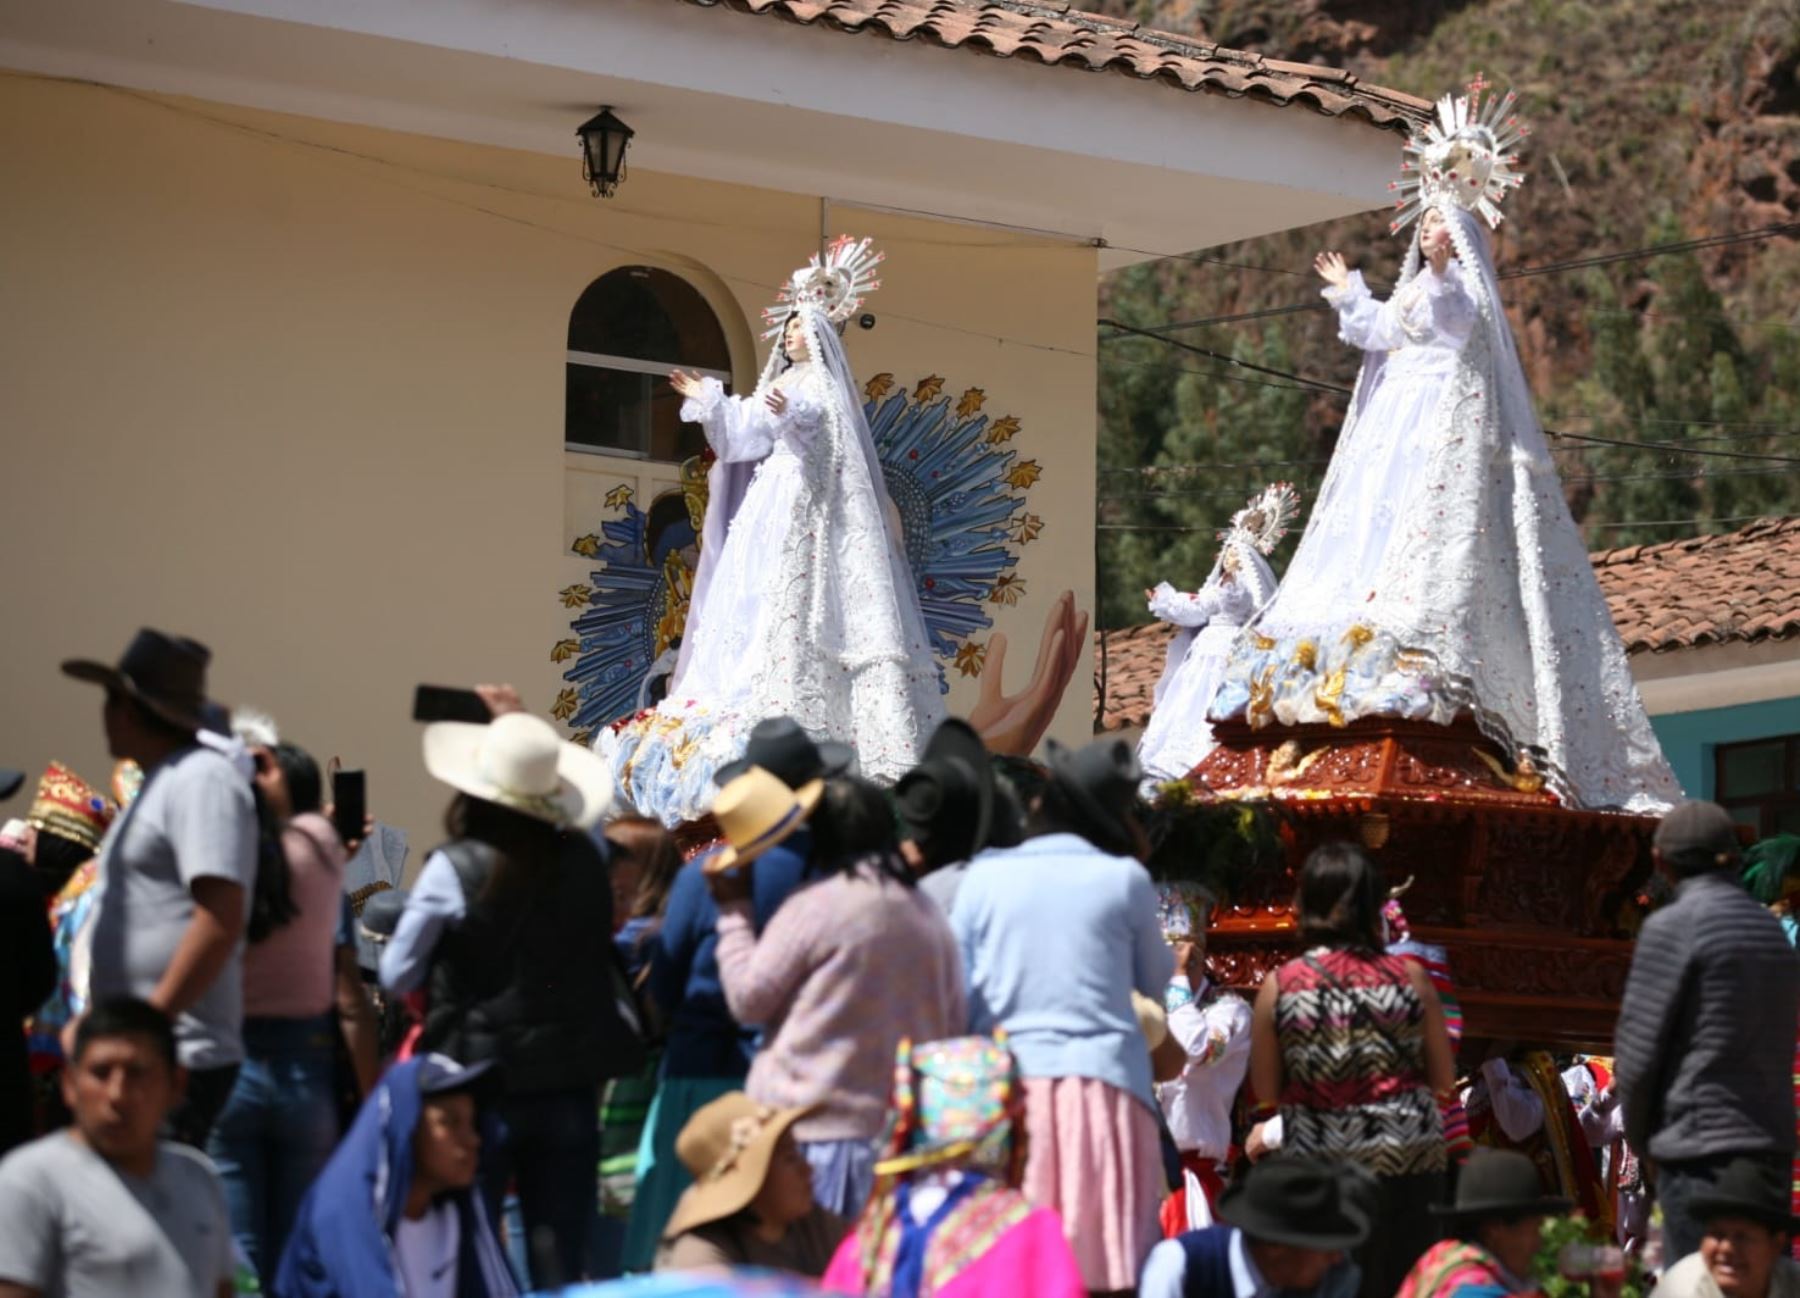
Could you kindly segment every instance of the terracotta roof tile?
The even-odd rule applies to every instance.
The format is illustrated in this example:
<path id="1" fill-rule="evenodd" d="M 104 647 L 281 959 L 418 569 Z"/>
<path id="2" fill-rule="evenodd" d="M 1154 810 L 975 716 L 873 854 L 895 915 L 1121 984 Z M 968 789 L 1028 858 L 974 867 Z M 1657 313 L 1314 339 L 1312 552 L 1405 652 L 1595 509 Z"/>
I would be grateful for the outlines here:
<path id="1" fill-rule="evenodd" d="M 802 24 L 819 24 L 847 32 L 875 31 L 895 40 L 918 39 L 947 48 L 966 48 L 995 57 L 1016 57 L 1086 70 L 1118 72 L 1187 90 L 1259 99 L 1280 106 L 1299 104 L 1328 116 L 1360 119 L 1376 127 L 1406 133 L 1432 112 L 1428 101 L 1365 82 L 1346 70 L 1274 59 L 1076 9 L 1055 0 L 681 0 L 685 3 L 776 16 Z"/>
<path id="2" fill-rule="evenodd" d="M 1736 532 L 1597 552 L 1589 556 L 1615 623 L 1629 653 L 1662 652 L 1704 645 L 1800 637 L 1800 516 L 1760 520 Z M 1140 727 L 1148 722 L 1154 686 L 1161 673 L 1172 629 L 1164 623 L 1151 624 L 1102 633 L 1106 682 L 1101 726 L 1104 731 Z"/>

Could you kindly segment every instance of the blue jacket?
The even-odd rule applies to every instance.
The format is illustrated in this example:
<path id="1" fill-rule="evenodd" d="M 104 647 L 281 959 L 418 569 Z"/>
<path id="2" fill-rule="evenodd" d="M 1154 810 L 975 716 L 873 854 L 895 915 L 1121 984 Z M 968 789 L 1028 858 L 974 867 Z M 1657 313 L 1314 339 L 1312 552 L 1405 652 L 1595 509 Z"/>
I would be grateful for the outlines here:
<path id="1" fill-rule="evenodd" d="M 282 1257 L 273 1288 L 283 1298 L 359 1298 L 363 1295 L 399 1293 L 391 1242 L 404 1208 L 413 1173 L 413 1136 L 424 1105 L 417 1080 L 422 1061 L 414 1059 L 390 1067 L 364 1102 L 352 1126 L 305 1197 Z M 459 1218 L 458 1298 L 513 1298 L 517 1291 L 475 1186 L 449 1196 Z M 492 1149 L 498 1126 L 490 1120 L 483 1128 L 483 1146 Z"/>
<path id="2" fill-rule="evenodd" d="M 682 866 L 669 893 L 661 929 L 652 941 L 647 989 L 668 1022 L 662 1075 L 673 1077 L 733 1079 L 745 1077 L 757 1046 L 757 1026 L 736 1024 L 726 1004 L 716 958 L 718 912 L 703 875 L 703 857 Z M 752 866 L 754 924 L 759 933 L 805 876 L 811 849 L 811 833 L 803 829 L 757 858 Z"/>

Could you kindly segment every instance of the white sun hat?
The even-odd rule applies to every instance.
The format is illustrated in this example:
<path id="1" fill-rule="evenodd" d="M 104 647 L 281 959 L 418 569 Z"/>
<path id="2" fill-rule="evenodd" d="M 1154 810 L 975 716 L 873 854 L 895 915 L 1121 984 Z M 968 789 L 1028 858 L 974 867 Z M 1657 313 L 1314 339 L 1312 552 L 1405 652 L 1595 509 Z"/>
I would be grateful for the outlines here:
<path id="1" fill-rule="evenodd" d="M 612 782 L 606 762 L 589 750 L 562 740 L 550 723 L 528 713 L 512 711 L 487 724 L 440 722 L 427 726 L 422 740 L 426 771 L 435 778 L 469 795 L 560 826 L 587 829 L 599 819 L 611 800 Z"/>

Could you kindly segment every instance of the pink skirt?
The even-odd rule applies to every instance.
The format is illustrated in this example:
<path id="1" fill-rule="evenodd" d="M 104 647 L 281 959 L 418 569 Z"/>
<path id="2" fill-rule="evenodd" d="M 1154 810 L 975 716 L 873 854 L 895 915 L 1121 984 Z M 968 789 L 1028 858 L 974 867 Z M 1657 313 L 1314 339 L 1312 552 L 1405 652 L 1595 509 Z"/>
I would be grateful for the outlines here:
<path id="1" fill-rule="evenodd" d="M 1087 1289 L 1094 1291 L 1134 1290 L 1144 1258 L 1160 1237 L 1158 1209 L 1166 1187 L 1156 1123 L 1148 1109 L 1126 1092 L 1092 1078 L 1025 1078 L 1027 1156 L 1022 1191 L 1033 1204 L 1058 1212 Z"/>

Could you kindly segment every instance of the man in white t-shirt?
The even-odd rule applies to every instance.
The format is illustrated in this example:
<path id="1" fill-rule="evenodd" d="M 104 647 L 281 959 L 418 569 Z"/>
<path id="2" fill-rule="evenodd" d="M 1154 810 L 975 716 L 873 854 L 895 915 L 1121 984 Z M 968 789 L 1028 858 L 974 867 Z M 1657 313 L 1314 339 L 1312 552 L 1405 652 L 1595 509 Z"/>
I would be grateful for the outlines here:
<path id="1" fill-rule="evenodd" d="M 229 1298 L 233 1291 L 232 1237 L 223 1192 L 209 1161 L 191 1149 L 158 1139 L 158 1129 L 180 1095 L 183 1077 L 168 1016 L 141 1000 L 125 998 L 98 1003 L 81 1021 L 61 1083 L 75 1126 L 24 1145 L 0 1161 L 0 1298 L 111 1298 L 128 1294 L 174 1298 Z"/>
<path id="2" fill-rule="evenodd" d="M 174 1018 L 179 1061 L 189 1074 L 185 1096 L 169 1118 L 172 1137 L 203 1149 L 211 1126 L 230 1093 L 242 1058 L 242 954 L 256 864 L 257 820 L 250 783 L 224 755 L 198 742 L 210 652 L 195 641 L 147 629 L 139 632 L 116 667 L 81 659 L 63 663 L 64 674 L 105 687 L 104 725 L 113 756 L 134 759 L 146 774 L 142 791 L 109 830 L 100 850 L 100 891 L 91 932 L 91 995 L 95 1000 L 126 995 L 142 998 Z"/>

